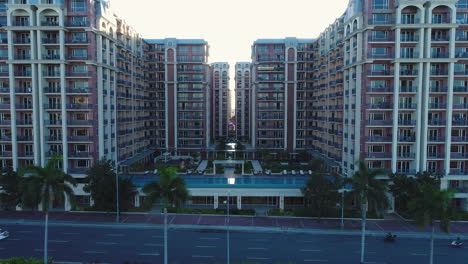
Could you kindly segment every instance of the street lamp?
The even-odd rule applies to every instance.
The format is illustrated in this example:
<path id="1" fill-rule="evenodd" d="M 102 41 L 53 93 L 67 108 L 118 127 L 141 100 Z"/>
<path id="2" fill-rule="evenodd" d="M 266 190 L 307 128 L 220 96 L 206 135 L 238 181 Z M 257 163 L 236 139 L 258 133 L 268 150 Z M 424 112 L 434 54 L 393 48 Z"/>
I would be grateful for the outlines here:
<path id="1" fill-rule="evenodd" d="M 227 195 L 227 202 L 226 200 L 227 208 L 227 264 L 230 264 L 230 190 L 228 190 Z M 234 185 L 235 183 L 235 178 L 228 178 L 228 185 Z"/>
<path id="2" fill-rule="evenodd" d="M 350 189 L 346 189 L 342 188 L 344 189 L 339 189 L 338 192 L 342 194 L 341 197 L 342 195 L 341 199 L 342 197 L 341 204 L 341 230 L 345 229 L 344 228 L 344 196 L 345 192 L 347 192 L 351 191 Z"/>
<path id="3" fill-rule="evenodd" d="M 230 196 L 230 191 L 228 191 L 227 194 L 227 199 L 225 202 L 227 205 L 227 264 L 230 264 L 230 232 L 229 228 L 230 222 L 229 224 L 230 216 Z M 230 177 L 228 180 L 228 184 L 229 183 L 229 179 L 231 179 Z"/>

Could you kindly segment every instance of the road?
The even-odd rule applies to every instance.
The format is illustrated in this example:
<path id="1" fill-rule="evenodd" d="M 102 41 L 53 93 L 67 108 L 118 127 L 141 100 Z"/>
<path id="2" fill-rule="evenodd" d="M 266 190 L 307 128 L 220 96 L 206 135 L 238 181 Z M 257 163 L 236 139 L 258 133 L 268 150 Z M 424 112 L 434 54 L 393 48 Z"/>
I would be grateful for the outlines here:
<path id="1" fill-rule="evenodd" d="M 55 261 L 66 262 L 78 262 L 121 263 L 128 261 L 139 263 L 163 263 L 163 230 L 155 228 L 144 228 L 130 225 L 118 228 L 89 225 L 77 227 L 65 226 L 49 226 L 49 253 Z M 285 233 L 231 232 L 231 263 L 246 261 L 265 264 L 287 263 L 290 261 L 295 264 L 310 263 L 359 263 L 360 249 L 360 235 L 318 235 Z M 169 230 L 169 264 L 226 264 L 226 231 Z M 367 237 L 366 261 L 370 263 L 428 263 L 429 243 L 427 239 L 404 238 L 398 239 L 396 243 L 384 243 L 381 237 Z M 7 240 L 0 241 L 0 258 L 19 256 L 41 257 L 43 245 L 43 227 L 38 225 L 2 224 L 2 228 L 9 230 L 12 236 Z M 447 239 L 440 239 L 435 242 L 435 263 L 455 263 L 468 264 L 468 245 L 460 249 L 449 248 Z"/>

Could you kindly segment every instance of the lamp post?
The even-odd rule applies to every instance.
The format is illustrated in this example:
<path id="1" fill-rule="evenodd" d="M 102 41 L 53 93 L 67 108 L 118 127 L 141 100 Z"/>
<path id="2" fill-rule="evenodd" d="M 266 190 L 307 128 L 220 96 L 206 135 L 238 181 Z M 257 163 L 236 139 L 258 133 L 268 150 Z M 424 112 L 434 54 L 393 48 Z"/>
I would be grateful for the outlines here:
<path id="1" fill-rule="evenodd" d="M 342 200 L 341 198 L 341 230 L 344 230 L 344 196 L 345 192 L 351 191 L 347 189 L 342 188 L 344 189 L 340 189 L 339 191 L 342 195 L 341 196 Z"/>
<path id="2" fill-rule="evenodd" d="M 167 264 L 168 262 L 168 245 L 167 228 L 167 208 L 164 208 L 164 264 Z"/>
<path id="3" fill-rule="evenodd" d="M 227 208 L 227 264 L 230 264 L 230 190 L 228 190 L 227 195 L 227 202 L 226 200 Z M 228 178 L 228 185 L 234 185 L 235 183 L 235 178 Z"/>

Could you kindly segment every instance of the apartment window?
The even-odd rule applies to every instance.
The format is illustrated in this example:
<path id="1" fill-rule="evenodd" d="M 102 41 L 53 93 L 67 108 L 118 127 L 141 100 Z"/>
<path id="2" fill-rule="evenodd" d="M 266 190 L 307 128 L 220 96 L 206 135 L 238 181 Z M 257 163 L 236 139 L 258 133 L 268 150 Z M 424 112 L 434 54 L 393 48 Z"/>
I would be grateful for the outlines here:
<path id="1" fill-rule="evenodd" d="M 388 48 L 384 47 L 374 47 L 373 49 L 372 47 L 371 53 L 372 51 L 372 55 L 387 55 L 388 51 Z"/>
<path id="2" fill-rule="evenodd" d="M 372 88 L 382 88 L 390 86 L 388 85 L 388 81 L 384 80 L 371 80 L 371 84 L 370 84 Z"/>
<path id="3" fill-rule="evenodd" d="M 376 153 L 383 153 L 384 151 L 384 146 L 380 145 L 372 145 L 368 147 L 369 152 Z"/>
<path id="4" fill-rule="evenodd" d="M 86 1 L 82 0 L 72 0 L 71 5 L 72 12 L 87 12 L 87 5 Z"/>
<path id="5" fill-rule="evenodd" d="M 375 9 L 387 9 L 389 8 L 388 1 L 389 0 L 373 0 L 372 3 L 372 8 Z"/>
<path id="6" fill-rule="evenodd" d="M 79 41 L 83 41 L 87 39 L 87 36 L 85 32 L 79 32 L 77 33 L 73 33 L 72 38 L 72 40 Z"/>
<path id="7" fill-rule="evenodd" d="M 374 24 L 385 24 L 389 22 L 389 15 L 387 14 L 373 14 L 372 16 L 372 20 Z"/>
<path id="8" fill-rule="evenodd" d="M 192 58 L 194 61 L 199 61 L 199 62 L 203 61 L 203 56 L 199 55 L 193 55 Z"/>
<path id="9" fill-rule="evenodd" d="M 72 71 L 76 73 L 83 73 L 88 71 L 87 65 L 74 65 L 72 69 L 73 69 Z"/>
<path id="10" fill-rule="evenodd" d="M 456 22 L 459 24 L 468 24 L 468 14 L 466 13 L 457 13 L 456 16 Z"/>
<path id="11" fill-rule="evenodd" d="M 0 73 L 8 73 L 9 72 L 8 65 L 0 65 Z"/>
<path id="12" fill-rule="evenodd" d="M 267 53 L 268 51 L 268 46 L 264 45 L 259 45 L 261 46 L 257 46 L 257 52 L 260 53 Z"/>
<path id="13" fill-rule="evenodd" d="M 73 49 L 72 52 L 72 56 L 75 57 L 87 57 L 87 50 L 85 49 Z"/>
<path id="14" fill-rule="evenodd" d="M 377 40 L 386 40 L 388 37 L 388 32 L 386 31 L 372 31 L 372 39 Z"/>
<path id="15" fill-rule="evenodd" d="M 203 46 L 195 46 L 193 47 L 192 48 L 192 53 L 202 53 L 204 49 L 203 50 Z"/>
<path id="16" fill-rule="evenodd" d="M 458 0 L 457 4 L 456 5 L 457 8 L 468 8 L 468 0 Z"/>
<path id="17" fill-rule="evenodd" d="M 87 17 L 83 17 L 79 16 L 81 17 L 71 17 L 70 23 L 72 24 L 70 25 L 77 26 L 85 26 L 87 23 Z"/>
<path id="18" fill-rule="evenodd" d="M 401 58 L 414 58 L 415 56 L 414 48 L 401 48 L 401 55 L 400 53 Z"/>
<path id="19" fill-rule="evenodd" d="M 372 64 L 371 67 L 371 71 L 374 72 L 385 72 L 389 71 L 389 65 L 387 64 Z"/>
<path id="20" fill-rule="evenodd" d="M 188 46 L 179 46 L 178 48 L 178 52 L 181 53 L 188 53 Z"/>

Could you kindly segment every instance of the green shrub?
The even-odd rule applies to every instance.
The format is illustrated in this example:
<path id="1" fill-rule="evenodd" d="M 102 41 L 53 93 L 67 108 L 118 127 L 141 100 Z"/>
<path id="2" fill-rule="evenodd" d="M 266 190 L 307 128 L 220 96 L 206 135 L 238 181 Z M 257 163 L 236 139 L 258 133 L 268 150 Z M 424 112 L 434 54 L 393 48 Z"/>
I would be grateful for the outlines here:
<path id="1" fill-rule="evenodd" d="M 1 264 L 43 264 L 43 260 L 32 258 L 14 257 L 13 258 L 1 260 L 0 261 Z M 48 263 L 52 263 L 52 261 L 53 260 L 49 259 Z"/>

